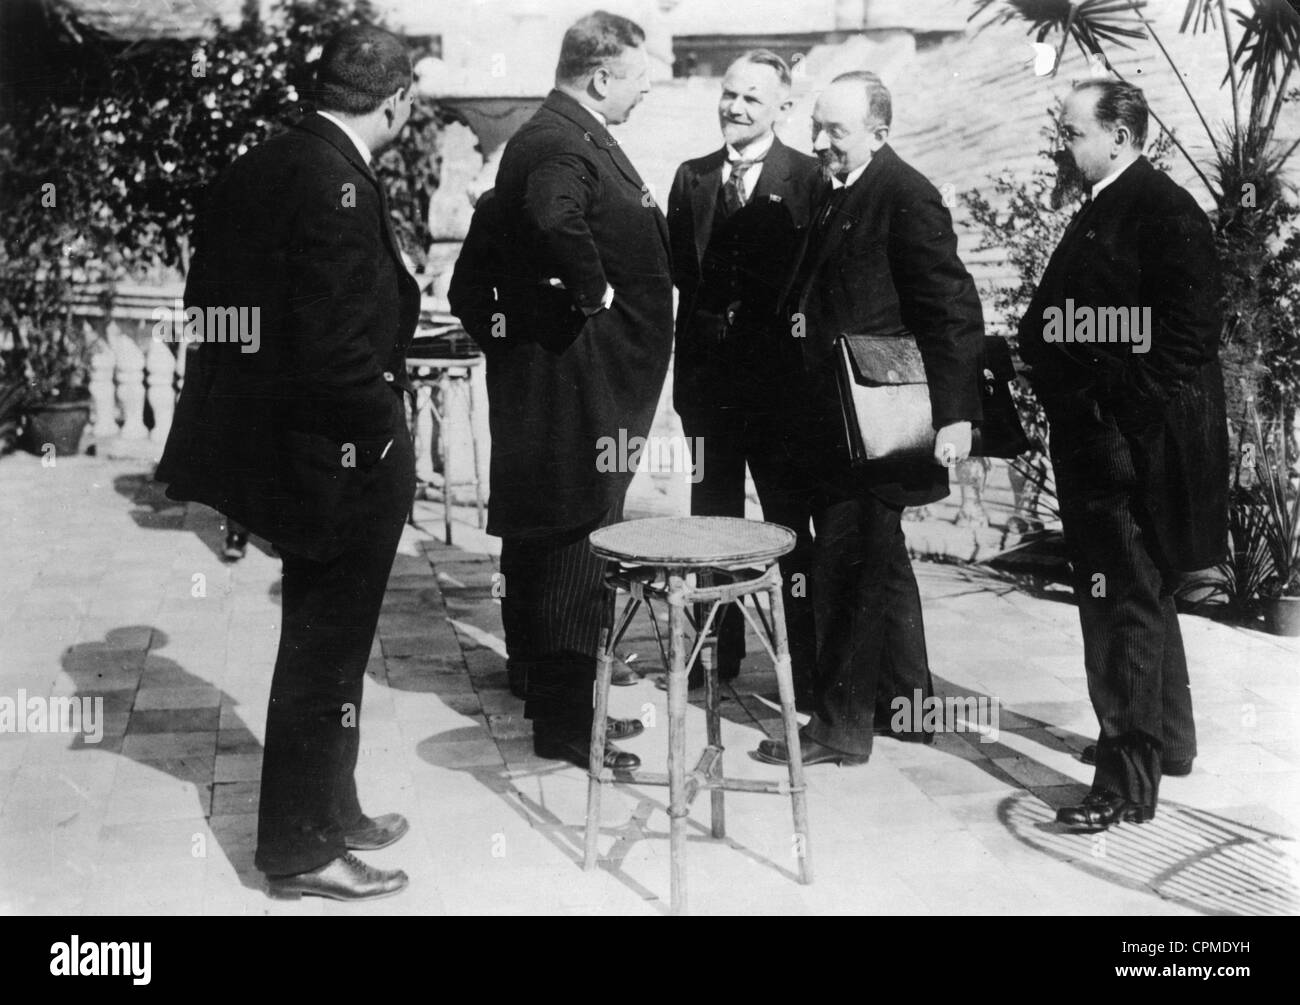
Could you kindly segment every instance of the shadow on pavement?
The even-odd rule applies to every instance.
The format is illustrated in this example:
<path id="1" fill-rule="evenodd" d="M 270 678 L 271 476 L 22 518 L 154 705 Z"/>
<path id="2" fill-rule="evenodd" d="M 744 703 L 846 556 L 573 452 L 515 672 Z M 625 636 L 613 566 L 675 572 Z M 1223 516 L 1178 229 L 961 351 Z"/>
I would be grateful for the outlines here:
<path id="1" fill-rule="evenodd" d="M 194 787 L 196 815 L 204 817 L 216 842 L 246 888 L 264 890 L 261 874 L 253 867 L 259 766 L 262 744 L 232 710 L 237 703 L 230 695 L 188 671 L 175 661 L 157 653 L 170 641 L 163 631 L 143 624 L 110 629 L 102 640 L 73 644 L 61 656 L 62 669 L 76 687 L 76 697 L 104 698 L 104 716 L 109 725 L 102 743 L 88 744 L 82 734 L 75 735 L 70 749 L 115 749 L 122 756 Z M 229 763 L 247 763 L 249 770 L 233 773 L 230 780 L 217 780 L 217 757 L 243 755 Z M 222 728 L 222 708 L 226 709 L 226 725 Z"/>
<path id="2" fill-rule="evenodd" d="M 135 524 L 143 529 L 184 530 L 188 519 L 190 527 L 216 557 L 224 562 L 225 517 L 205 506 L 195 506 L 195 513 L 187 513 L 187 504 L 170 499 L 165 494 L 165 486 L 153 479 L 151 473 L 120 474 L 114 478 L 114 489 L 133 505 L 130 515 Z M 274 558 L 275 554 L 266 542 L 255 536 L 250 536 L 249 545 Z"/>
<path id="3" fill-rule="evenodd" d="M 998 820 L 1020 841 L 1087 874 L 1211 915 L 1295 915 L 1300 908 L 1300 893 L 1294 879 L 1296 842 L 1285 836 L 1162 798 L 1155 819 L 1141 825 L 1123 825 L 1095 834 L 1068 833 L 1055 823 L 1052 809 L 1027 792 L 1010 795 L 999 805 Z"/>
<path id="4" fill-rule="evenodd" d="M 425 762 L 441 768 L 466 772 L 498 798 L 580 870 L 584 863 L 585 820 L 567 823 L 541 801 L 516 786 L 515 780 L 537 778 L 575 770 L 564 762 L 540 762 L 512 767 L 464 764 L 448 753 L 456 743 L 482 739 L 481 727 L 468 727 L 436 734 L 418 743 L 417 752 Z M 664 848 L 664 879 L 667 883 L 668 802 L 650 797 L 634 783 L 614 783 L 607 791 L 617 790 L 636 799 L 636 806 L 628 820 L 616 826 L 602 825 L 601 836 L 615 836 L 614 846 L 601 854 L 596 867 L 654 906 L 660 914 L 670 914 L 670 904 L 625 871 L 622 865 L 635 845 L 642 840 L 660 841 Z M 793 882 L 798 882 L 798 874 L 730 838 L 714 839 L 707 826 L 691 818 L 689 827 L 696 832 L 687 842 L 722 843 L 759 865 L 769 868 Z M 657 813 L 664 824 L 662 831 L 647 828 L 651 815 Z"/>

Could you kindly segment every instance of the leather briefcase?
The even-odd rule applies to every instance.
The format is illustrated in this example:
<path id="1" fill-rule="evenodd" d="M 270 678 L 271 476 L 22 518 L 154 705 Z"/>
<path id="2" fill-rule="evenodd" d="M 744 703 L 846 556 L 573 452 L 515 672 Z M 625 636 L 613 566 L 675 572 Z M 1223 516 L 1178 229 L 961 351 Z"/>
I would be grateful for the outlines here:
<path id="1" fill-rule="evenodd" d="M 857 465 L 886 460 L 933 459 L 935 437 L 928 385 L 921 352 L 912 335 L 886 336 L 844 334 L 836 342 L 836 377 L 852 464 Z M 984 336 L 980 378 L 984 421 L 973 429 L 971 456 L 1013 458 L 1031 448 L 1011 395 L 1010 384 L 1016 375 L 1006 340 L 997 336 Z"/>

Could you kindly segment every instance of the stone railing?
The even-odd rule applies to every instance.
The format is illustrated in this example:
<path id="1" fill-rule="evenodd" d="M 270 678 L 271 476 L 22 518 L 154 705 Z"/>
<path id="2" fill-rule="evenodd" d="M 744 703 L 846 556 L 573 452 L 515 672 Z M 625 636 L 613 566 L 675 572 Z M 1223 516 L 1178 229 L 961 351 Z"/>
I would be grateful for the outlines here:
<path id="1" fill-rule="evenodd" d="M 73 304 L 73 315 L 81 319 L 91 343 L 90 390 L 92 401 L 92 432 L 97 456 L 158 458 L 165 444 L 184 372 L 184 354 L 180 345 L 154 338 L 158 307 L 173 312 L 184 290 L 180 283 L 170 285 L 136 286 L 121 284 L 115 290 L 111 309 L 106 312 L 100 300 L 102 289 L 89 286 L 79 288 Z M 146 425 L 146 403 L 152 423 Z"/>

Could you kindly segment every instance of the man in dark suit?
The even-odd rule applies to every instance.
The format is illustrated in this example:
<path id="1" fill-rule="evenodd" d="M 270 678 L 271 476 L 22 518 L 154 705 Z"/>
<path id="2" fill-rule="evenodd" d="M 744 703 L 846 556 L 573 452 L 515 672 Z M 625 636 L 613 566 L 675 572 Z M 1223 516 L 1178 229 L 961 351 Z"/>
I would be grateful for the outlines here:
<path id="1" fill-rule="evenodd" d="M 1076 86 L 1063 107 L 1061 171 L 1077 174 L 1089 195 L 1053 255 L 1019 328 L 1021 352 L 1049 419 L 1051 455 L 1082 628 L 1089 691 L 1100 725 L 1093 790 L 1081 805 L 1060 809 L 1058 821 L 1088 831 L 1123 821 L 1143 822 L 1154 815 L 1161 775 L 1190 773 L 1196 745 L 1187 667 L 1172 593 L 1178 571 L 1213 566 L 1226 553 L 1228 470 L 1224 389 L 1216 352 L 1221 329 L 1219 270 L 1210 223 L 1190 195 L 1142 157 L 1149 113 L 1141 90 L 1113 81 L 1090 81 Z"/>
<path id="2" fill-rule="evenodd" d="M 903 507 L 933 502 L 948 495 L 947 467 L 969 455 L 973 424 L 983 419 L 978 387 L 983 327 L 981 307 L 974 284 L 959 258 L 951 218 L 934 186 L 899 158 L 886 143 L 892 115 L 890 94 L 876 75 L 863 71 L 839 75 L 818 97 L 813 116 L 814 146 L 828 180 L 784 299 L 784 361 L 791 376 L 787 434 L 809 489 L 816 537 L 810 580 L 817 641 L 817 674 L 814 713 L 801 735 L 803 763 L 865 764 L 878 730 L 905 740 L 930 741 L 932 734 L 891 730 L 894 697 L 932 696 L 920 600 L 900 521 Z M 835 379 L 834 341 L 843 333 L 914 336 L 925 365 L 935 432 L 933 457 L 921 461 L 879 462 L 856 469 L 851 465 Z M 758 759 L 784 764 L 790 755 L 783 741 L 760 742 Z"/>
<path id="3" fill-rule="evenodd" d="M 725 146 L 679 166 L 669 195 L 668 214 L 674 281 L 680 294 L 675 333 L 674 402 L 695 457 L 690 507 L 693 515 L 743 517 L 745 513 L 745 467 L 750 466 L 766 519 L 790 527 L 799 535 L 796 550 L 782 562 L 794 679 L 801 698 L 810 699 L 815 656 L 810 602 L 805 587 L 812 541 L 806 495 L 791 483 L 791 470 L 783 449 L 781 388 L 785 375 L 777 364 L 776 345 L 784 331 L 776 325 L 776 304 L 808 220 L 810 201 L 819 189 L 818 161 L 785 146 L 774 134 L 775 123 L 791 108 L 789 68 L 777 54 L 754 49 L 741 55 L 724 74 L 718 112 Z M 737 677 L 744 652 L 744 619 L 728 606 L 718 624 L 718 669 L 723 680 Z"/>
<path id="4" fill-rule="evenodd" d="M 587 767 L 596 659 L 605 597 L 602 562 L 591 557 L 586 538 L 592 530 L 621 519 L 623 499 L 634 472 L 626 457 L 613 471 L 600 460 L 610 445 L 648 434 L 668 366 L 672 333 L 667 223 L 637 172 L 606 127 L 624 122 L 650 87 L 643 30 L 625 18 L 599 11 L 576 22 L 563 37 L 554 91 L 506 145 L 487 215 L 477 215 L 456 269 L 453 308 L 487 350 L 487 376 L 492 446 L 488 532 L 502 536 L 503 618 L 511 675 L 522 680 L 537 754 Z M 631 770 L 640 759 L 611 743 L 602 756 L 607 767 Z M 611 721 L 611 739 L 634 737 L 643 727 L 638 719 Z M 499 240 L 480 239 L 479 231 L 500 233 Z"/>
<path id="5" fill-rule="evenodd" d="M 403 264 L 384 193 L 369 164 L 372 153 L 395 140 L 409 118 L 412 80 L 409 58 L 400 39 L 374 27 L 350 27 L 325 45 L 317 69 L 319 109 L 234 162 L 214 187 L 201 219 L 185 296 L 187 311 L 209 318 L 225 307 L 248 307 L 261 321 L 257 352 L 238 342 L 203 340 L 197 372 L 188 375 L 158 474 L 172 498 L 206 503 L 276 545 L 283 559 L 283 627 L 271 690 L 262 773 L 256 865 L 267 874 L 272 895 L 365 899 L 396 893 L 408 883 L 405 872 L 373 870 L 350 852 L 383 847 L 406 833 L 407 821 L 396 813 L 372 819 L 361 811 L 354 778 L 363 680 L 389 572 L 414 489 L 413 455 L 405 420 L 405 348 L 413 333 L 420 304 L 416 284 Z"/>

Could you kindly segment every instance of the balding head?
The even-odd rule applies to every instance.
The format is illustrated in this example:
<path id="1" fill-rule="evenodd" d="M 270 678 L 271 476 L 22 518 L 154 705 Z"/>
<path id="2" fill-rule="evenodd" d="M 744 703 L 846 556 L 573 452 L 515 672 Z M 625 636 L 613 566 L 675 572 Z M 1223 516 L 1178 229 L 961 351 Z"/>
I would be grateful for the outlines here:
<path id="1" fill-rule="evenodd" d="M 876 75 L 864 70 L 837 76 L 818 97 L 813 114 L 813 147 L 827 175 L 846 175 L 868 162 L 872 154 L 886 142 L 892 118 L 892 103 L 888 90 Z"/>

